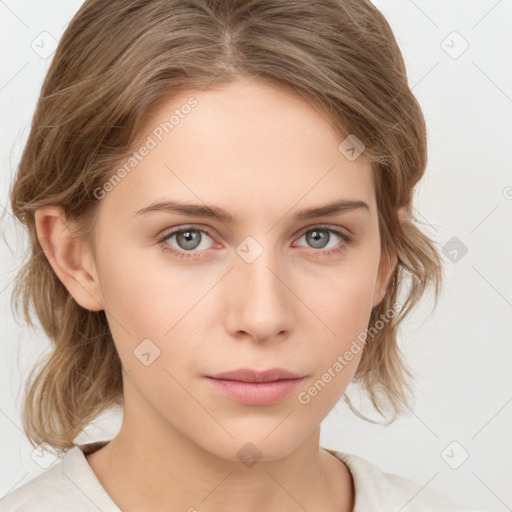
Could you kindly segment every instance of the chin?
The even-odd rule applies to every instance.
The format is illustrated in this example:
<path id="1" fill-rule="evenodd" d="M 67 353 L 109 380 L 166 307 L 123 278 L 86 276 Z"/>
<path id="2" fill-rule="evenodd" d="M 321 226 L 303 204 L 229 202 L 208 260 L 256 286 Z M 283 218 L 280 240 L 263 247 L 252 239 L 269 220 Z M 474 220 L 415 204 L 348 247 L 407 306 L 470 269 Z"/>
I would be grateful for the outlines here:
<path id="1" fill-rule="evenodd" d="M 286 457 L 291 453 L 301 444 L 302 440 L 298 438 L 292 438 L 285 432 L 278 433 L 279 426 L 276 430 L 269 435 L 270 430 L 265 429 L 265 431 L 248 433 L 237 436 L 222 443 L 217 443 L 211 449 L 205 448 L 217 457 L 234 462 L 240 462 L 244 464 L 249 468 L 256 464 L 259 461 L 275 461 Z"/>

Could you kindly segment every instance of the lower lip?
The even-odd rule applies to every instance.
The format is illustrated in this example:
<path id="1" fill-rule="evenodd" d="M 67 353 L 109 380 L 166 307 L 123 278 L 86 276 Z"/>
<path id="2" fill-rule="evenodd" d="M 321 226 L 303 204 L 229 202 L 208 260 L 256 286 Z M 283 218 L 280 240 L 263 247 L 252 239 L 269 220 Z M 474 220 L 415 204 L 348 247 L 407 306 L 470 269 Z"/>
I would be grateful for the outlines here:
<path id="1" fill-rule="evenodd" d="M 219 391 L 228 397 L 234 400 L 247 405 L 269 405 L 277 402 L 293 392 L 303 380 L 303 378 L 291 379 L 286 379 L 270 382 L 245 382 L 230 380 L 215 379 L 207 376 L 207 380 Z"/>

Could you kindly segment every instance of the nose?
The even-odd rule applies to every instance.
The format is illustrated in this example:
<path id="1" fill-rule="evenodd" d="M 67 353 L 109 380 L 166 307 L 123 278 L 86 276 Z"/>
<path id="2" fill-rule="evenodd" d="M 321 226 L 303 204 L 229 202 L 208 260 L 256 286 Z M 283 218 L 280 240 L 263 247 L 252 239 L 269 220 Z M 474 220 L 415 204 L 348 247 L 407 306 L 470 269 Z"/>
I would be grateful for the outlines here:
<path id="1" fill-rule="evenodd" d="M 287 282 L 287 276 L 283 265 L 279 265 L 273 251 L 265 249 L 255 261 L 249 262 L 238 256 L 235 260 L 235 267 L 230 274 L 227 300 L 229 310 L 226 319 L 226 327 L 231 336 L 242 339 L 244 337 L 260 342 L 275 340 L 281 340 L 289 335 L 295 323 L 293 308 L 294 296 Z"/>

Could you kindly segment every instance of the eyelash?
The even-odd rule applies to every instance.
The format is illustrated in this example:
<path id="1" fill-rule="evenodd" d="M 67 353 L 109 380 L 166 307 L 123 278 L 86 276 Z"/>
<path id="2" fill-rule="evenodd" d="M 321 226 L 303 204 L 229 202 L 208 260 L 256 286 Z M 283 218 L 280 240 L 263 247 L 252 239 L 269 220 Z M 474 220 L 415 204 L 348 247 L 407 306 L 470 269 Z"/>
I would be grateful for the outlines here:
<path id="1" fill-rule="evenodd" d="M 197 255 L 192 255 L 195 251 L 179 251 L 171 248 L 168 244 L 164 243 L 177 234 L 188 230 L 193 231 L 197 231 L 205 234 L 211 238 L 214 238 L 205 230 L 191 226 L 181 228 L 165 234 L 157 239 L 163 252 L 168 253 L 181 258 L 198 258 L 203 257 L 200 253 L 204 253 L 208 250 L 199 251 Z M 314 252 L 320 253 L 325 256 L 334 255 L 346 251 L 352 242 L 352 237 L 338 230 L 325 226 L 318 225 L 308 229 L 302 233 L 300 237 L 304 236 L 307 233 L 316 230 L 321 230 L 333 233 L 342 239 L 341 245 L 327 250 L 320 250 L 310 249 Z"/>

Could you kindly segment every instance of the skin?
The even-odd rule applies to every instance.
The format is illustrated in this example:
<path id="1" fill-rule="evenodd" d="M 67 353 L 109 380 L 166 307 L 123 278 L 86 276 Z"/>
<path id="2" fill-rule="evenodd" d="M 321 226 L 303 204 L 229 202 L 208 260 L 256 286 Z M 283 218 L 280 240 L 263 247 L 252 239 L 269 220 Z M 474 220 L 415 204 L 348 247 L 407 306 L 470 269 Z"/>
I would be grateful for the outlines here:
<path id="1" fill-rule="evenodd" d="M 244 78 L 215 90 L 189 91 L 173 98 L 154 113 L 141 134 L 141 142 L 192 95 L 199 104 L 119 183 L 99 201 L 99 216 L 95 228 L 96 254 L 77 241 L 59 206 L 48 206 L 36 211 L 38 237 L 51 242 L 57 251 L 49 258 L 55 272 L 81 307 L 95 311 L 104 309 L 124 368 L 124 412 L 121 430 L 105 447 L 86 458 L 109 495 L 124 512 L 178 510 L 266 512 L 306 510 L 351 511 L 355 500 L 352 478 L 345 465 L 319 445 L 321 423 L 345 391 L 359 363 L 361 352 L 306 405 L 299 403 L 297 393 L 311 387 L 368 325 L 371 308 L 382 300 L 396 261 L 381 250 L 372 170 L 364 152 L 354 161 L 348 160 L 337 148 L 346 135 L 335 129 L 323 111 L 287 89 Z M 249 406 L 232 400 L 212 389 L 203 376 L 245 367 L 257 369 L 281 367 L 306 376 L 298 389 L 277 403 L 267 406 Z M 238 220 L 234 224 L 163 211 L 135 217 L 134 212 L 164 198 L 185 202 L 221 206 Z M 365 201 L 369 208 L 297 222 L 292 219 L 297 211 L 343 198 Z M 158 236 L 182 227 L 206 229 L 198 248 L 190 249 L 176 236 L 159 243 Z M 321 225 L 353 235 L 353 241 L 337 254 L 325 255 L 325 251 L 346 244 L 336 234 L 316 246 L 310 230 Z M 160 349 L 160 355 L 147 367 L 133 353 L 147 337 Z M 264 251 L 250 264 L 235 249 L 250 235 Z M 241 462 L 236 453 L 250 441 L 262 455 L 251 468 Z M 186 254 L 183 259 L 161 250 L 164 245 Z"/>

